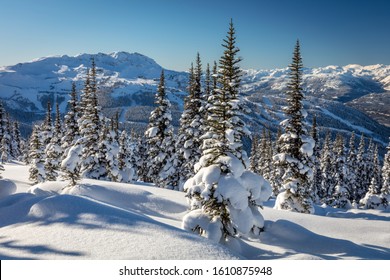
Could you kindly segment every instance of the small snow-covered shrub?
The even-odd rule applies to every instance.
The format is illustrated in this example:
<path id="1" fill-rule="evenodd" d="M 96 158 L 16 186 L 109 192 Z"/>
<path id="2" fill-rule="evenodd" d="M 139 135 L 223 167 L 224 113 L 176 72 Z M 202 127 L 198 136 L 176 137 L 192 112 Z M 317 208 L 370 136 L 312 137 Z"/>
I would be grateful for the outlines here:
<path id="1" fill-rule="evenodd" d="M 221 164 L 216 164 L 201 168 L 194 177 L 191 178 L 185 183 L 184 188 L 187 194 L 191 210 L 183 219 L 182 227 L 187 230 L 196 232 L 203 236 L 221 243 L 225 243 L 228 237 L 243 235 L 253 237 L 259 235 L 264 225 L 264 220 L 259 210 L 262 206 L 264 201 L 268 200 L 272 192 L 271 186 L 263 177 L 245 169 L 241 161 L 232 155 L 221 157 L 220 162 L 224 164 L 230 172 L 227 173 L 221 172 Z"/>

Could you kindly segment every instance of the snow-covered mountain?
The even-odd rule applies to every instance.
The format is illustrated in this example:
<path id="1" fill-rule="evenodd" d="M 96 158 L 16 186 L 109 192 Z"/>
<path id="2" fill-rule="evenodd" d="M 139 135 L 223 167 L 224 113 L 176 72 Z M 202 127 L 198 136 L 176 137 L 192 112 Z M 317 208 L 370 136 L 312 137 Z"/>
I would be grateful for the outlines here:
<path id="1" fill-rule="evenodd" d="M 137 53 L 116 52 L 108 54 L 82 54 L 74 56 L 59 56 L 47 57 L 11 66 L 0 68 L 0 96 L 7 110 L 15 118 L 22 122 L 26 132 L 32 122 L 42 119 L 45 113 L 47 101 L 59 102 L 61 111 L 65 112 L 72 81 L 76 83 L 78 91 L 82 89 L 87 70 L 91 65 L 91 58 L 94 57 L 98 72 L 98 81 L 100 85 L 100 102 L 107 117 L 119 112 L 121 121 L 132 127 L 142 128 L 146 125 L 150 112 L 154 105 L 154 96 L 162 67 L 152 59 Z M 389 98 L 381 98 L 382 106 L 365 106 L 375 104 L 374 102 L 368 103 L 365 98 L 370 96 L 372 101 L 381 96 L 390 95 L 390 66 L 379 65 L 369 66 L 350 65 L 343 67 L 331 66 L 304 70 L 304 85 L 308 98 L 305 104 L 310 120 L 313 114 L 317 115 L 318 121 L 323 133 L 328 129 L 335 133 L 340 132 L 348 135 L 351 131 L 375 138 L 378 142 L 386 144 L 390 135 L 390 128 L 383 126 L 361 111 L 369 111 L 371 115 L 380 115 L 382 123 L 390 123 L 390 114 L 387 109 L 390 105 Z M 284 118 L 282 107 L 285 105 L 283 93 L 287 83 L 288 69 L 268 70 L 244 70 L 243 89 L 248 106 L 253 111 L 246 117 L 253 131 L 260 131 L 262 126 L 267 126 L 275 133 L 279 122 Z M 188 80 L 188 73 L 165 70 L 166 84 L 168 95 L 173 105 L 173 113 L 174 125 L 178 125 Z M 358 111 L 347 104 L 359 109 Z"/>
<path id="2" fill-rule="evenodd" d="M 303 78 L 304 89 L 307 95 L 329 100 L 338 101 L 349 105 L 365 113 L 386 126 L 390 126 L 390 87 L 390 66 L 382 65 L 378 65 L 369 66 L 349 65 L 343 67 L 337 66 L 330 66 L 318 68 L 305 68 Z M 259 92 L 277 94 L 284 92 L 287 85 L 288 69 L 263 70 L 246 70 L 244 78 L 244 88 L 248 93 Z M 365 98 L 370 95 L 369 99 Z"/>

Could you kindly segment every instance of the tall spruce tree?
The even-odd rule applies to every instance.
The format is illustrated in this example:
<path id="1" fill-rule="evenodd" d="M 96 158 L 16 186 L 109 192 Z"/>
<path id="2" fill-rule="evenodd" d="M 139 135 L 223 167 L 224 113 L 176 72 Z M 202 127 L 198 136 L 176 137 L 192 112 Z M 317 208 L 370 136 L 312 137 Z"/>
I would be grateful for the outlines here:
<path id="1" fill-rule="evenodd" d="M 357 154 L 355 144 L 355 133 L 352 133 L 349 142 L 349 146 L 346 164 L 347 174 L 346 180 L 347 188 L 349 191 L 349 195 L 350 201 L 354 204 L 358 203 L 358 201 L 356 201 L 356 186 L 357 182 L 356 173 L 356 169 L 358 166 L 357 158 Z"/>
<path id="2" fill-rule="evenodd" d="M 171 112 L 171 104 L 166 94 L 164 70 L 162 70 L 158 87 L 155 98 L 155 103 L 157 106 L 151 113 L 147 130 L 145 131 L 145 135 L 147 143 L 147 170 L 148 172 L 147 177 L 148 181 L 155 183 L 158 187 L 172 187 L 166 185 L 168 177 L 174 173 L 174 166 L 171 160 L 173 157 L 174 151 L 173 128 L 171 124 L 172 117 Z"/>
<path id="3" fill-rule="evenodd" d="M 250 161 L 249 170 L 250 170 L 257 174 L 260 174 L 259 167 L 259 160 L 260 156 L 259 149 L 259 138 L 258 134 L 256 134 L 252 136 L 251 149 Z"/>
<path id="4" fill-rule="evenodd" d="M 318 202 L 319 202 L 319 197 L 318 193 L 321 188 L 322 178 L 320 160 L 321 155 L 319 136 L 318 134 L 317 119 L 315 115 L 313 117 L 311 132 L 311 136 L 315 142 L 315 145 L 313 151 L 313 181 L 312 185 L 313 201 Z"/>
<path id="5" fill-rule="evenodd" d="M 75 135 L 67 134 L 70 138 L 74 137 L 72 143 L 74 143 L 69 149 L 61 165 L 66 174 L 65 176 L 71 180 L 70 185 L 75 185 L 77 181 L 80 177 L 95 179 L 104 179 L 101 175 L 100 169 L 105 163 L 100 162 L 99 153 L 99 143 L 102 121 L 101 109 L 98 103 L 97 95 L 96 66 L 93 58 L 91 70 L 87 70 L 87 73 L 84 88 L 81 95 L 79 106 L 75 105 L 75 90 L 72 90 L 71 107 L 73 112 L 71 117 L 70 115 L 67 129 L 74 129 L 75 127 L 71 122 L 76 119 L 79 133 L 79 138 Z"/>
<path id="6" fill-rule="evenodd" d="M 81 115 L 78 121 L 79 130 L 81 139 L 78 143 L 83 145 L 81 152 L 81 176 L 86 178 L 97 179 L 101 179 L 101 174 L 99 171 L 101 163 L 98 157 L 98 142 L 100 138 L 101 122 L 101 109 L 98 103 L 97 98 L 96 66 L 94 60 L 92 60 L 92 68 L 87 74 L 85 85 L 80 104 L 85 107 L 80 107 Z"/>
<path id="7" fill-rule="evenodd" d="M 390 202 L 390 141 L 387 147 L 387 151 L 384 157 L 384 160 L 382 170 L 382 177 L 383 181 L 382 182 L 381 193 L 382 203 L 384 207 L 388 207 Z"/>
<path id="8" fill-rule="evenodd" d="M 350 191 L 348 188 L 347 179 L 348 172 L 346 164 L 345 150 L 344 139 L 342 135 L 338 134 L 335 141 L 334 146 L 334 156 L 332 162 L 333 167 L 335 172 L 333 176 L 335 180 L 332 193 L 331 201 L 330 205 L 337 208 L 343 208 L 347 209 L 350 208 L 351 204 L 349 199 Z"/>
<path id="9" fill-rule="evenodd" d="M 46 146 L 45 153 L 46 154 L 45 165 L 46 179 L 49 181 L 54 181 L 57 179 L 59 170 L 61 165 L 61 160 L 63 156 L 63 151 L 61 147 L 61 142 L 63 133 L 60 115 L 59 105 L 56 102 L 56 113 L 55 124 L 53 128 L 53 134 L 48 145 Z"/>
<path id="10" fill-rule="evenodd" d="M 77 120 L 80 116 L 78 110 L 79 110 L 77 94 L 76 85 L 73 81 L 72 88 L 70 94 L 70 98 L 68 102 L 68 107 L 67 112 L 64 118 L 64 135 L 62 139 L 62 148 L 64 152 L 64 156 L 66 156 L 69 149 L 75 142 L 79 137 L 79 129 L 78 125 Z"/>
<path id="11" fill-rule="evenodd" d="M 312 163 L 312 159 L 313 149 L 315 144 L 313 139 L 308 134 L 305 128 L 304 120 L 307 115 L 303 108 L 303 104 L 304 96 L 302 86 L 302 70 L 303 66 L 302 61 L 299 41 L 297 41 L 294 50 L 292 62 L 289 67 L 290 68 L 289 81 L 287 88 L 287 105 L 285 112 L 288 118 L 281 123 L 285 131 L 281 136 L 281 152 L 277 156 L 277 164 L 282 166 L 285 171 L 283 178 L 283 191 L 277 197 L 275 208 L 280 209 L 304 213 L 314 213 L 312 197 L 313 196 L 310 192 L 313 178 Z"/>
<path id="12" fill-rule="evenodd" d="M 15 121 L 14 120 L 12 127 L 12 131 L 11 136 L 12 134 L 11 141 L 11 153 L 12 157 L 18 160 L 21 160 L 22 158 L 22 147 L 24 144 L 24 142 L 21 136 L 19 128 L 19 122 Z"/>
<path id="13" fill-rule="evenodd" d="M 119 169 L 118 176 L 118 181 L 128 183 L 135 179 L 136 179 L 136 162 L 139 160 L 135 156 L 135 152 L 136 146 L 135 148 L 136 142 L 135 144 L 136 138 L 132 135 L 130 139 L 125 129 L 120 133 L 119 142 L 119 149 L 117 155 L 118 171 Z"/>
<path id="14" fill-rule="evenodd" d="M 30 138 L 30 152 L 29 156 L 31 163 L 29 170 L 29 180 L 35 184 L 43 182 L 46 180 L 46 176 L 44 166 L 44 147 L 42 137 L 40 131 L 40 127 L 36 124 L 33 129 L 32 134 Z"/>
<path id="15" fill-rule="evenodd" d="M 4 117 L 4 118 L 2 122 L 3 124 L 3 133 L 1 141 L 0 151 L 1 155 L 1 162 L 4 163 L 10 161 L 12 158 L 12 137 L 10 119 L 9 113 L 5 112 Z"/>
<path id="16" fill-rule="evenodd" d="M 320 201 L 327 204 L 331 204 L 331 200 L 333 191 L 333 188 L 335 184 L 334 171 L 333 161 L 334 161 L 333 145 L 331 142 L 331 136 L 329 130 L 326 135 L 324 140 L 324 144 L 322 149 L 321 164 L 321 173 L 322 175 L 321 188 L 318 192 Z"/>
<path id="17" fill-rule="evenodd" d="M 176 146 L 177 162 L 176 177 L 178 181 L 175 184 L 179 190 L 182 190 L 186 180 L 195 174 L 194 166 L 199 160 L 201 156 L 201 139 L 203 122 L 201 112 L 203 111 L 202 100 L 202 94 L 201 79 L 202 73 L 200 56 L 198 52 L 197 57 L 195 70 L 191 64 L 189 79 L 188 92 L 189 93 L 185 100 L 184 110 L 181 117 L 179 132 L 177 137 Z"/>
<path id="18" fill-rule="evenodd" d="M 367 180 L 366 181 L 367 176 L 366 169 L 366 160 L 365 139 L 363 135 L 361 135 L 361 136 L 358 148 L 357 159 L 357 165 L 355 169 L 356 171 L 356 186 L 354 198 L 355 201 L 358 202 L 363 198 L 368 189 Z"/>
<path id="19" fill-rule="evenodd" d="M 245 154 L 242 149 L 242 137 L 247 129 L 241 118 L 242 110 L 239 97 L 240 73 L 238 64 L 241 60 L 237 57 L 238 49 L 235 45 L 236 40 L 234 26 L 231 20 L 228 33 L 223 45 L 224 53 L 220 60 L 220 70 L 218 74 L 218 84 L 212 92 L 208 100 L 208 107 L 207 132 L 203 137 L 202 156 L 196 166 L 197 173 L 186 182 L 184 186 L 190 205 L 190 211 L 183 219 L 183 228 L 209 238 L 217 242 L 237 245 L 235 237 L 242 235 L 258 235 L 265 224 L 259 210 L 263 201 L 267 200 L 271 193 L 270 185 L 260 176 L 246 170 L 248 164 Z"/>

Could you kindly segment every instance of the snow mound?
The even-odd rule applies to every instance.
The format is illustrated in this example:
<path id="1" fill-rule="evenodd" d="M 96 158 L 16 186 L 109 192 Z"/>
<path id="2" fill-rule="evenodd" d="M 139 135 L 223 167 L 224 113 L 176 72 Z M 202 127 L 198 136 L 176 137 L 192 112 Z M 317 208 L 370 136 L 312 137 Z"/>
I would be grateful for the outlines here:
<path id="1" fill-rule="evenodd" d="M 21 218 L 0 225 L 5 226 L 21 221 L 23 226 L 2 228 L 5 238 L 4 242 L 15 242 L 12 240 L 23 240 L 23 244 L 18 244 L 21 248 L 29 244 L 47 244 L 44 246 L 33 246 L 31 250 L 19 251 L 6 247 L 0 250 L 0 255 L 6 255 L 21 258 L 28 258 L 32 256 L 44 259 L 71 259 L 75 258 L 94 259 L 237 259 L 242 258 L 225 247 L 182 230 L 175 226 L 175 216 L 174 211 L 181 211 L 185 209 L 181 204 L 164 198 L 164 193 L 170 190 L 162 190 L 143 185 L 114 184 L 107 182 L 100 182 L 92 180 L 84 180 L 81 185 L 73 188 L 62 188 L 64 182 L 46 182 L 30 189 L 30 193 L 14 195 L 0 201 L 0 218 L 2 213 L 8 212 L 5 216 L 10 218 L 8 210 L 18 209 L 15 214 Z M 184 194 L 170 191 L 175 197 L 176 193 L 181 196 L 184 205 Z M 170 210 L 170 217 L 158 213 Z"/>
<path id="2" fill-rule="evenodd" d="M 187 209 L 186 205 L 180 204 L 146 190 L 144 185 L 141 187 L 134 184 L 133 185 L 116 183 L 108 183 L 100 182 L 97 185 L 95 180 L 83 180 L 83 182 L 77 186 L 72 188 L 66 188 L 61 192 L 73 195 L 84 196 L 95 200 L 122 208 L 122 209 L 131 210 L 144 213 L 149 215 L 162 216 L 166 213 L 184 213 Z"/>
<path id="3" fill-rule="evenodd" d="M 15 183 L 13 181 L 6 179 L 0 179 L 0 199 L 7 196 L 12 194 L 15 193 L 17 188 Z"/>
<path id="4" fill-rule="evenodd" d="M 315 258 L 326 259 L 336 259 L 342 257 L 348 258 L 348 256 L 360 256 L 361 258 L 374 259 L 387 259 L 389 256 L 389 250 L 384 248 L 381 250 L 370 246 L 360 245 L 345 239 L 333 238 L 316 233 L 305 228 L 300 225 L 290 221 L 284 220 L 278 220 L 274 222 L 267 224 L 267 229 L 261 238 L 262 242 L 276 246 L 280 246 L 290 251 L 290 253 L 293 257 L 302 259 L 304 255 L 306 260 Z M 328 245 L 332 243 L 332 247 Z"/>

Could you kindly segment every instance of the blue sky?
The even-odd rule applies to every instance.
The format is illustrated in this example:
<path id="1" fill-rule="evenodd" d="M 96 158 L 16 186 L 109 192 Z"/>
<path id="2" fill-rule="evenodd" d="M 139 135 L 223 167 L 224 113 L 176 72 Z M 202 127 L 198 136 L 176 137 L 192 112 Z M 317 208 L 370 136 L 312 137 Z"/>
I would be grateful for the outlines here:
<path id="1" fill-rule="evenodd" d="M 226 35 L 230 18 L 233 18 L 237 33 L 237 42 L 243 60 L 241 64 L 243 68 L 267 69 L 285 67 L 289 64 L 296 39 L 300 38 L 304 64 L 309 67 L 332 65 L 360 64 L 365 65 L 381 63 L 390 65 L 390 1 L 384 0 L 351 1 L 345 0 L 201 0 L 193 1 L 175 0 L 0 0 L 0 65 L 10 65 L 49 55 L 108 52 L 118 51 L 139 52 L 154 59 L 165 68 L 179 70 L 187 70 L 199 51 L 204 64 L 218 60 L 223 50 L 221 46 L 222 40 Z"/>

